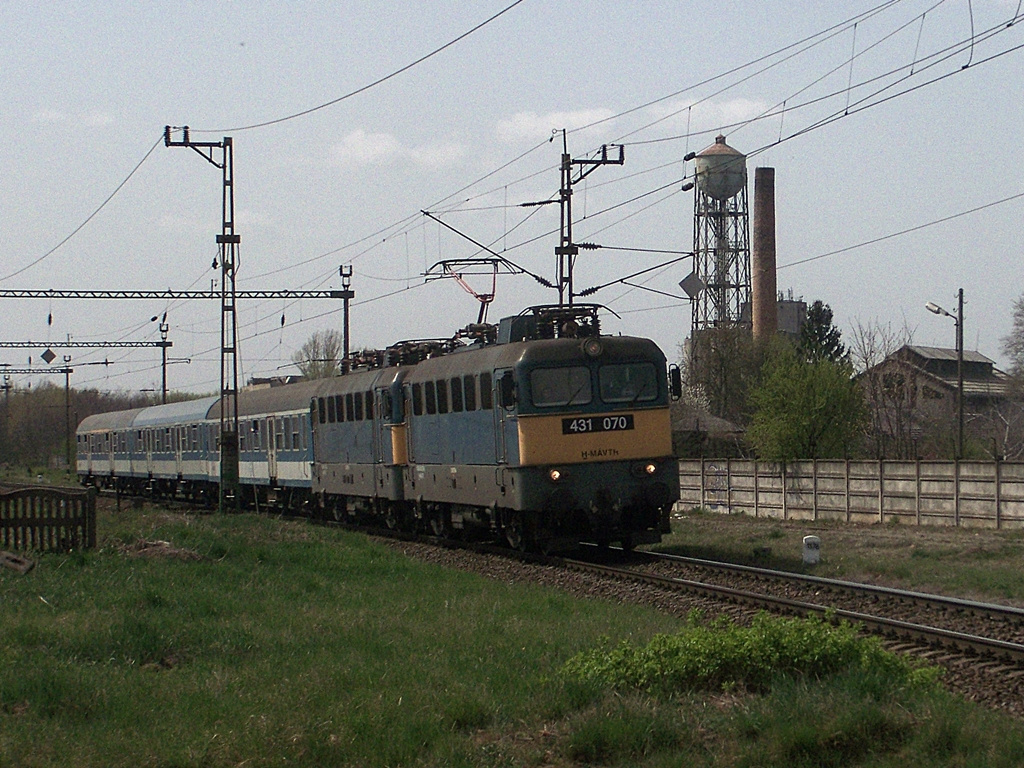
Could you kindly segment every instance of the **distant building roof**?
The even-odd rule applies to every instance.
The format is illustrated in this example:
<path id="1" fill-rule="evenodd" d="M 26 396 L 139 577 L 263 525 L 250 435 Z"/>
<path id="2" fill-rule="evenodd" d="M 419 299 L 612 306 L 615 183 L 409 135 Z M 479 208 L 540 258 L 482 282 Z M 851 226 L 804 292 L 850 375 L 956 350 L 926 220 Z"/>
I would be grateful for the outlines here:
<path id="1" fill-rule="evenodd" d="M 911 345 L 906 345 L 903 349 L 909 350 L 921 357 L 930 360 L 957 361 L 957 351 L 953 349 Z M 994 366 L 994 361 L 979 352 L 964 349 L 963 354 L 963 358 L 965 362 L 972 363 L 980 363 Z"/>
<path id="2" fill-rule="evenodd" d="M 680 401 L 675 401 L 671 407 L 672 432 L 695 432 L 704 433 L 712 437 L 734 437 L 744 434 L 744 429 L 740 426 L 723 418 L 717 417 L 698 407 L 685 404 Z"/>
<path id="3" fill-rule="evenodd" d="M 955 349 L 909 345 L 905 345 L 885 359 L 879 366 L 887 366 L 897 359 L 909 365 L 934 383 L 949 390 L 956 390 L 958 384 L 957 353 Z M 977 351 L 963 350 L 964 396 L 968 399 L 988 400 L 1006 398 L 1010 393 L 1011 376 L 995 367 L 994 361 Z"/>

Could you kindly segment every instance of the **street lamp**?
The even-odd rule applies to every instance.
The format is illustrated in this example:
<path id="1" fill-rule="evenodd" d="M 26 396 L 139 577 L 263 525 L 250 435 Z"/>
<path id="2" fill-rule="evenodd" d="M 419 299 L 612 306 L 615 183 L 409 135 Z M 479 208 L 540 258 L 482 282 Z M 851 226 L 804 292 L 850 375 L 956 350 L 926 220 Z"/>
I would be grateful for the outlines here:
<path id="1" fill-rule="evenodd" d="M 964 423 L 963 358 L 963 288 L 958 290 L 958 309 L 955 315 L 949 312 L 933 302 L 928 302 L 925 306 L 927 310 L 935 314 L 950 317 L 955 322 L 956 336 L 957 368 L 958 381 L 957 398 L 957 417 L 958 421 L 957 432 L 956 459 L 963 459 Z"/>

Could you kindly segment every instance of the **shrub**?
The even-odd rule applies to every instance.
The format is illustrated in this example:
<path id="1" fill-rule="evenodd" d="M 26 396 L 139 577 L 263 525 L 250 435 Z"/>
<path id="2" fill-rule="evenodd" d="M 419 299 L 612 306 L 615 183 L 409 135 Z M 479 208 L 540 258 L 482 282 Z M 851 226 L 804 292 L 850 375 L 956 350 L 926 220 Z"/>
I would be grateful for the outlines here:
<path id="1" fill-rule="evenodd" d="M 880 673 L 895 685 L 931 685 L 937 680 L 938 668 L 922 667 L 884 650 L 878 639 L 861 637 L 849 623 L 832 624 L 822 618 L 796 619 L 759 614 L 748 627 L 739 626 L 727 618 L 703 625 L 697 616 L 692 616 L 683 630 L 673 635 L 656 635 L 645 647 L 635 647 L 625 642 L 616 647 L 603 643 L 600 647 L 574 656 L 563 666 L 563 674 L 572 679 L 617 688 L 631 688 L 666 694 L 696 690 L 716 691 L 736 688 L 760 692 L 766 691 L 779 676 L 802 679 L 816 679 L 851 670 Z"/>

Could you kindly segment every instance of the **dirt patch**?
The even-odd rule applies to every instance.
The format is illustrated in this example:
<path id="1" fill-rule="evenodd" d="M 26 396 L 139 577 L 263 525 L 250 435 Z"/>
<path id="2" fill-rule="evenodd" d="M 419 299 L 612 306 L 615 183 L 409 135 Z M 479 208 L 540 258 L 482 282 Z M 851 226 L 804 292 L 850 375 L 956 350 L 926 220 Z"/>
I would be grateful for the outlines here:
<path id="1" fill-rule="evenodd" d="M 155 540 L 139 539 L 134 544 L 124 546 L 123 550 L 133 556 L 151 558 L 166 558 L 193 561 L 204 560 L 203 556 L 193 550 L 176 547 L 170 542 L 162 540 Z"/>

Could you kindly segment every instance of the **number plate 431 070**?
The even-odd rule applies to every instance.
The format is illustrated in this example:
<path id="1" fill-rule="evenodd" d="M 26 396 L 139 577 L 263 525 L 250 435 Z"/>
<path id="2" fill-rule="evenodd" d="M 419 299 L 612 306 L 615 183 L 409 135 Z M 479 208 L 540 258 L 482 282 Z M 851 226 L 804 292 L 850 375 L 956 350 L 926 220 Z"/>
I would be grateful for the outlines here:
<path id="1" fill-rule="evenodd" d="M 614 415 L 600 416 L 600 415 L 562 419 L 562 434 L 580 434 L 600 432 L 634 430 L 634 417 L 631 413 Z"/>

